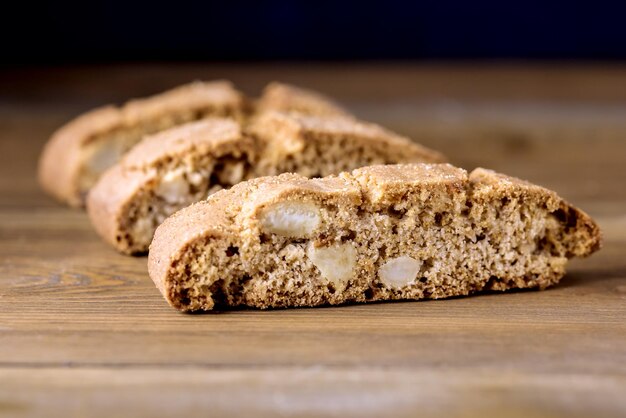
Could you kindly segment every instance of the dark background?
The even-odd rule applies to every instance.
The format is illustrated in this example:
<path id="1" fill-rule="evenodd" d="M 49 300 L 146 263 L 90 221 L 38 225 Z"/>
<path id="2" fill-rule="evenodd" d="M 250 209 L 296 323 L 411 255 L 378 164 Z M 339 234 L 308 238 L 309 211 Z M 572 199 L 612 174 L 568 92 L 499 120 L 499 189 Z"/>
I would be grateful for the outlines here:
<path id="1" fill-rule="evenodd" d="M 3 46 L 1 62 L 4 67 L 137 61 L 338 60 L 405 60 L 438 59 L 626 60 L 626 1 L 469 1 L 301 2 L 281 0 L 248 2 L 238 1 L 153 2 L 107 1 L 94 0 L 79 2 L 50 2 L 42 4 L 21 1 L 2 5 L 0 31 Z"/>

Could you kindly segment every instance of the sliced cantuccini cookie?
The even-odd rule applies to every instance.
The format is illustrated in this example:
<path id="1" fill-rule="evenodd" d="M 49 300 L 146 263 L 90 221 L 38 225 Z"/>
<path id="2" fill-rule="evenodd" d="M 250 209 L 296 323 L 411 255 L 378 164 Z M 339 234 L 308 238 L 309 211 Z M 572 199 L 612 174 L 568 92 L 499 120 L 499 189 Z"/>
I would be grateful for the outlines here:
<path id="1" fill-rule="evenodd" d="M 266 86 L 261 97 L 258 102 L 257 110 L 261 113 L 270 110 L 287 112 L 294 111 L 304 114 L 322 116 L 338 116 L 351 117 L 352 115 L 346 110 L 327 96 L 311 90 L 277 82 L 272 82 Z"/>
<path id="2" fill-rule="evenodd" d="M 91 219 L 98 233 L 118 250 L 129 255 L 147 252 L 155 229 L 165 218 L 184 206 L 203 199 L 213 192 L 251 178 L 292 171 L 307 176 L 324 176 L 376 163 L 421 162 L 442 161 L 443 157 L 437 153 L 373 125 L 339 117 L 321 117 L 276 113 L 268 113 L 255 121 L 249 130 L 242 132 L 237 122 L 221 119 L 213 119 L 182 126 L 147 138 L 130 151 L 121 162 L 106 173 L 89 193 L 87 208 Z"/>
<path id="3" fill-rule="evenodd" d="M 307 306 L 388 300 L 438 298 L 465 295 L 485 290 L 503 290 L 515 288 L 545 288 L 557 282 L 563 276 L 568 257 L 587 256 L 601 247 L 600 231 L 591 218 L 547 189 L 483 169 L 477 169 L 468 175 L 466 171 L 446 164 L 412 164 L 367 167 L 337 176 L 313 179 L 291 174 L 256 179 L 241 183 L 182 210 L 166 220 L 157 230 L 149 253 L 149 274 L 170 305 L 182 311 L 209 310 L 227 307 L 247 306 L 260 308 Z"/>
<path id="4" fill-rule="evenodd" d="M 147 137 L 127 153 L 120 162 L 106 172 L 88 194 L 87 211 L 96 231 L 108 242 L 124 253 L 138 253 L 147 251 L 155 229 L 164 219 L 179 209 L 204 198 L 222 188 L 229 187 L 247 178 L 252 163 L 256 158 L 257 146 L 254 140 L 241 132 L 240 124 L 232 119 L 218 118 L 210 118 L 187 124 Z"/>
<path id="5" fill-rule="evenodd" d="M 218 81 L 214 82 L 197 82 L 182 86 L 152 97 L 130 101 L 121 107 L 107 106 L 92 111 L 78 117 L 55 132 L 46 145 L 41 156 L 39 166 L 39 180 L 44 190 L 58 199 L 72 206 L 82 206 L 86 194 L 104 171 L 118 161 L 125 152 L 142 139 L 144 135 L 153 133 L 192 121 L 211 116 L 223 116 L 242 118 L 247 111 L 247 102 L 243 95 L 233 88 L 229 82 Z"/>
<path id="6" fill-rule="evenodd" d="M 446 162 L 445 157 L 438 152 L 420 145 L 407 138 L 392 132 L 378 125 L 340 116 L 318 116 L 270 111 L 262 114 L 252 122 L 246 130 L 263 145 L 263 151 L 256 166 L 256 176 L 276 175 L 286 172 L 296 173 L 309 177 L 321 177 L 369 165 L 409 162 Z"/>

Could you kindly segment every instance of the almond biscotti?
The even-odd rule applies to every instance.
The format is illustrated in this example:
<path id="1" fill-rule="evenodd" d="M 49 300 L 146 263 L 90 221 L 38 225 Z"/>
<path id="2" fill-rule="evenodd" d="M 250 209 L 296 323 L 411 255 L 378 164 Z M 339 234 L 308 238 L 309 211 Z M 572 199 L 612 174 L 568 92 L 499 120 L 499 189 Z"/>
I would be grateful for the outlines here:
<path id="1" fill-rule="evenodd" d="M 464 295 L 486 290 L 504 290 L 516 288 L 545 288 L 558 282 L 563 275 L 568 258 L 588 256 L 601 247 L 600 230 L 590 217 L 547 189 L 484 169 L 477 169 L 470 173 L 446 164 L 411 164 L 366 167 L 336 176 L 312 179 L 293 174 L 255 179 L 222 191 L 171 216 L 157 230 L 149 252 L 149 274 L 167 301 L 181 311 L 209 310 L 241 306 L 262 308 L 307 306 L 405 299 L 433 299 Z"/>
<path id="2" fill-rule="evenodd" d="M 144 135 L 153 133 L 192 121 L 202 119 L 209 116 L 226 116 L 241 119 L 247 110 L 247 102 L 244 96 L 225 81 L 215 82 L 196 82 L 182 86 L 152 97 L 130 101 L 121 107 L 108 106 L 97 109 L 80 116 L 55 132 L 45 147 L 39 163 L 39 180 L 44 190 L 58 199 L 72 206 L 82 206 L 87 192 L 92 187 L 103 172 L 117 162 L 125 152 L 142 139 Z"/>
<path id="3" fill-rule="evenodd" d="M 172 213 L 221 189 L 230 187 L 243 180 L 286 172 L 293 172 L 310 177 L 334 174 L 366 165 L 405 162 L 433 162 L 444 161 L 439 153 L 423 147 L 376 125 L 336 116 L 321 117 L 292 113 L 266 112 L 244 129 L 232 119 L 209 119 L 175 128 L 145 139 L 130 151 L 120 163 L 105 173 L 88 195 L 87 210 L 97 232 L 120 252 L 131 254 L 143 253 L 147 251 L 156 227 Z"/>
<path id="4" fill-rule="evenodd" d="M 199 200 L 220 189 L 229 187 L 245 179 L 257 151 L 257 146 L 251 137 L 242 133 L 240 124 L 229 118 L 210 118 L 187 124 L 147 137 L 128 152 L 121 161 L 106 172 L 88 194 L 87 211 L 94 228 L 103 239 L 121 252 L 131 254 L 146 251 L 156 228 L 163 220 L 177 210 Z"/>

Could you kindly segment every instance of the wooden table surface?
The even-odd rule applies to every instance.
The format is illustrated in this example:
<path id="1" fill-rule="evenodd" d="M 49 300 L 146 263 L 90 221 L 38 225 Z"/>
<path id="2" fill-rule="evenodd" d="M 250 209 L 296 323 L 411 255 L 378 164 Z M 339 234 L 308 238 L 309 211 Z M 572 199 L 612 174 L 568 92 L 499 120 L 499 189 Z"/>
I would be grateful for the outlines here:
<path id="1" fill-rule="evenodd" d="M 354 416 L 551 417 L 626 416 L 626 67 L 591 65 L 516 66 L 512 65 L 314 64 L 190 65 L 137 65 L 0 71 L 0 416 L 251 416 Z M 36 159 L 43 143 L 56 127 L 76 114 L 97 105 L 152 93 L 190 80 L 220 78 L 232 78 L 245 91 L 255 94 L 266 81 L 278 79 L 312 87 L 334 95 L 362 118 L 378 122 L 448 154 L 452 161 L 469 169 L 479 165 L 493 168 L 548 186 L 596 218 L 604 232 L 605 247 L 589 259 L 573 261 L 561 284 L 544 292 L 528 291 L 435 301 L 267 311 L 252 310 L 198 315 L 179 314 L 166 304 L 146 273 L 146 258 L 130 258 L 115 253 L 97 238 L 83 212 L 67 209 L 42 194 L 35 181 Z"/>

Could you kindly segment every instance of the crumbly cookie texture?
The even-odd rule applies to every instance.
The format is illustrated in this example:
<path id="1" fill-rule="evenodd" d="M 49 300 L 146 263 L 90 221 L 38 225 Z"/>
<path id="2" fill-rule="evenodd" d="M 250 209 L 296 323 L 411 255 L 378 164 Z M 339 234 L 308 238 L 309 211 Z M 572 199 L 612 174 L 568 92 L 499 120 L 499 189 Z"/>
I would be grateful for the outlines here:
<path id="1" fill-rule="evenodd" d="M 247 100 L 227 81 L 196 82 L 147 98 L 130 101 L 120 107 L 108 106 L 97 109 L 80 116 L 59 129 L 50 139 L 44 149 L 39 162 L 39 181 L 45 191 L 60 200 L 72 206 L 79 207 L 83 205 L 86 194 L 104 171 L 113 165 L 134 145 L 145 135 L 150 134 L 192 121 L 212 116 L 225 116 L 241 119 L 248 110 Z"/>
<path id="2" fill-rule="evenodd" d="M 271 110 L 286 112 L 294 111 L 299 113 L 318 116 L 337 116 L 352 117 L 351 113 L 346 110 L 327 96 L 311 90 L 283 83 L 273 82 L 266 86 L 258 103 L 257 109 L 260 113 Z"/>
<path id="3" fill-rule="evenodd" d="M 251 135 L 258 139 L 264 148 L 257 165 L 257 176 L 280 174 L 286 172 L 297 173 L 309 177 L 322 177 L 368 165 L 401 163 L 406 162 L 445 162 L 445 157 L 440 153 L 422 146 L 408 139 L 383 128 L 378 125 L 340 116 L 320 116 L 306 115 L 299 113 L 265 112 L 252 122 L 248 129 Z"/>
<path id="4" fill-rule="evenodd" d="M 175 128 L 145 139 L 132 149 L 120 163 L 105 173 L 88 195 L 87 209 L 96 231 L 119 251 L 128 254 L 146 253 L 157 225 L 172 213 L 217 191 L 248 179 L 285 172 L 293 172 L 308 176 L 325 176 L 375 163 L 421 162 L 440 161 L 444 158 L 439 154 L 376 126 L 341 117 L 322 117 L 269 112 L 258 118 L 244 133 L 235 121 L 224 119 L 209 119 Z M 310 216 L 293 208 L 294 212 L 287 210 L 275 220 L 278 230 L 284 222 L 302 224 L 299 216 Z"/>
<path id="5" fill-rule="evenodd" d="M 239 124 L 232 119 L 210 118 L 176 127 L 146 138 L 128 152 L 119 163 L 105 173 L 91 190 L 87 199 L 87 211 L 94 227 L 101 237 L 121 252 L 130 254 L 146 251 L 156 228 L 163 220 L 176 211 L 192 203 L 203 199 L 219 189 L 229 187 L 245 179 L 257 151 L 255 143 L 252 138 L 243 134 Z"/>
<path id="6" fill-rule="evenodd" d="M 366 167 L 336 176 L 310 179 L 294 174 L 260 178 L 238 184 L 174 214 L 157 229 L 149 254 L 149 274 L 170 305 L 182 311 L 210 310 L 242 306 L 261 308 L 308 306 L 405 299 L 433 299 L 464 295 L 486 290 L 500 291 L 515 288 L 545 288 L 558 282 L 563 275 L 568 258 L 588 256 L 601 247 L 600 229 L 589 216 L 547 189 L 480 168 L 468 175 L 466 171 L 446 164 L 407 164 Z"/>

